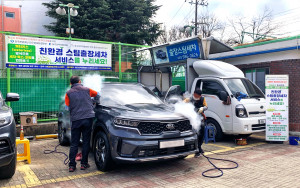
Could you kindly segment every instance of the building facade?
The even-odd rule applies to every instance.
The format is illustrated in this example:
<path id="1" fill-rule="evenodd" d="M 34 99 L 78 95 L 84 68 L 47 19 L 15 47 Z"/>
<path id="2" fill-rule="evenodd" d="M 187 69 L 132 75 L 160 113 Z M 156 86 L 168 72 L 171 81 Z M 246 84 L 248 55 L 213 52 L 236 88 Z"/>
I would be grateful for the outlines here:
<path id="1" fill-rule="evenodd" d="M 300 36 L 296 36 L 294 37 L 284 38 L 252 44 L 236 47 L 236 50 L 234 51 L 217 54 L 210 55 L 210 59 L 223 61 L 229 63 L 238 67 L 244 72 L 246 77 L 255 83 L 260 87 L 262 91 L 265 91 L 265 75 L 270 74 L 280 74 L 289 75 L 289 131 L 300 133 L 300 119 L 298 118 L 300 110 L 300 98 L 298 95 L 300 92 Z"/>
<path id="2" fill-rule="evenodd" d="M 1 21 L 0 25 L 1 31 L 5 31 L 16 32 L 20 33 L 21 31 L 21 10 L 20 8 L 16 8 L 4 6 L 0 6 L 0 13 L 1 11 L 0 18 L 1 16 L 0 23 Z"/>

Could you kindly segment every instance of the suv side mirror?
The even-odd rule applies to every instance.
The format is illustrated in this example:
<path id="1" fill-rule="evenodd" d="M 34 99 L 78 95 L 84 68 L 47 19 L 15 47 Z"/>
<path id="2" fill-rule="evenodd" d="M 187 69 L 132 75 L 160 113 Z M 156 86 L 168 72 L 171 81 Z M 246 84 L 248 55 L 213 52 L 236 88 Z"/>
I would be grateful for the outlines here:
<path id="1" fill-rule="evenodd" d="M 221 91 L 219 95 L 220 96 L 220 100 L 224 101 L 225 103 L 227 101 L 227 97 L 228 97 L 227 93 L 225 91 Z"/>
<path id="2" fill-rule="evenodd" d="M 19 98 L 20 100 L 19 94 L 15 93 L 7 93 L 5 101 L 19 101 Z"/>

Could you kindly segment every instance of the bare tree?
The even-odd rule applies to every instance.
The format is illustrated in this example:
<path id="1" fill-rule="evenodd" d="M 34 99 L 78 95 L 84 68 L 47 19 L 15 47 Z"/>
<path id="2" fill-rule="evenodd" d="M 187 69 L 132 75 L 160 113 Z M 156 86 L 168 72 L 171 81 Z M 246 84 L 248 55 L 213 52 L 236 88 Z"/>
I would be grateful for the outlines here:
<path id="1" fill-rule="evenodd" d="M 265 8 L 262 13 L 258 15 L 253 17 L 249 20 L 244 17 L 239 15 L 232 19 L 229 19 L 229 25 L 233 32 L 232 33 L 227 39 L 228 43 L 230 43 L 241 44 L 245 42 L 245 36 L 248 36 L 254 41 L 262 39 L 268 37 L 274 33 L 279 27 L 279 25 L 275 24 L 273 24 L 273 19 L 272 12 L 273 11 L 266 7 Z"/>
<path id="2" fill-rule="evenodd" d="M 163 44 L 172 41 L 181 40 L 179 39 L 187 38 L 191 36 L 191 33 L 183 29 L 183 27 L 176 25 L 174 26 L 172 26 L 168 31 L 166 26 L 163 26 L 162 31 L 163 31 L 161 35 L 158 38 L 156 42 L 156 44 Z"/>
<path id="3" fill-rule="evenodd" d="M 203 38 L 208 37 L 218 32 L 224 32 L 224 27 L 225 29 L 224 23 L 220 22 L 215 16 L 215 15 L 207 11 L 199 15 L 197 20 L 198 24 L 198 34 L 202 35 Z M 161 44 L 186 38 L 190 37 L 193 35 L 193 31 L 191 30 L 191 26 L 188 30 L 188 28 L 184 29 L 185 26 L 180 26 L 176 25 L 178 26 L 172 26 L 169 30 L 164 26 L 162 30 L 163 30 L 162 34 L 158 37 L 156 44 Z M 181 71 L 184 69 L 182 66 L 175 66 L 173 67 L 172 68 L 173 76 L 175 76 Z"/>
<path id="4" fill-rule="evenodd" d="M 200 35 L 204 38 L 208 37 L 214 34 L 219 32 L 223 32 L 225 27 L 225 24 L 218 20 L 216 16 L 208 11 L 207 11 L 200 14 L 197 19 L 198 25 L 198 30 Z M 174 25 L 176 26 L 172 26 L 168 31 L 165 25 L 162 29 L 163 30 L 162 34 L 158 37 L 157 44 L 167 43 L 167 42 L 179 40 L 185 38 L 191 37 L 193 34 L 192 30 L 187 29 L 183 28 L 186 26 L 182 25 L 184 26 Z"/>
<path id="5" fill-rule="evenodd" d="M 199 31 L 203 38 L 205 38 L 213 35 L 214 34 L 219 32 L 223 32 L 224 28 L 225 28 L 225 24 L 218 20 L 218 19 L 214 14 L 209 12 L 210 11 L 205 11 L 207 12 L 202 12 L 200 16 L 198 16 L 198 24 L 200 25 L 199 27 Z"/>

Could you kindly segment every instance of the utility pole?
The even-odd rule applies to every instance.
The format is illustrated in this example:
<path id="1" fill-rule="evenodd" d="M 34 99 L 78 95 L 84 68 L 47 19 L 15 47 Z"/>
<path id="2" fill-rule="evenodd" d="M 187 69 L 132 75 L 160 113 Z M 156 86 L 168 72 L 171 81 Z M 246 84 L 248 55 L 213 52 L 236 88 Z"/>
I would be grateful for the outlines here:
<path id="1" fill-rule="evenodd" d="M 195 0 L 195 2 L 192 1 L 194 0 L 192 0 L 189 2 L 192 6 L 192 4 L 195 4 L 195 24 L 194 22 L 195 26 L 195 36 L 197 36 L 198 31 L 197 33 L 198 24 L 197 19 L 198 5 L 205 6 L 209 5 L 207 4 L 209 3 L 205 0 L 201 0 L 201 2 L 198 1 L 200 0 Z"/>

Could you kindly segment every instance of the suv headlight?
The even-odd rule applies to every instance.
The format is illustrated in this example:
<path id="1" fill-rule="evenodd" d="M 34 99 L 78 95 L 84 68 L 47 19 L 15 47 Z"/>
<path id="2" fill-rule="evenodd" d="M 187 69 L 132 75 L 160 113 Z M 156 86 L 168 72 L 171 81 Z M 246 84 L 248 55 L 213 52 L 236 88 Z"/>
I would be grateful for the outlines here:
<path id="1" fill-rule="evenodd" d="M 140 122 L 132 120 L 117 118 L 116 119 L 115 117 L 114 122 L 116 125 L 126 126 L 133 127 L 137 127 L 139 123 Z"/>
<path id="2" fill-rule="evenodd" d="M 245 108 L 242 104 L 240 104 L 236 106 L 236 116 L 241 118 L 245 118 L 248 117 L 247 112 Z"/>
<path id="3" fill-rule="evenodd" d="M 4 113 L 0 113 L 0 126 L 3 126 L 8 124 L 11 123 L 12 119 L 12 114 L 10 112 L 6 112 Z"/>

